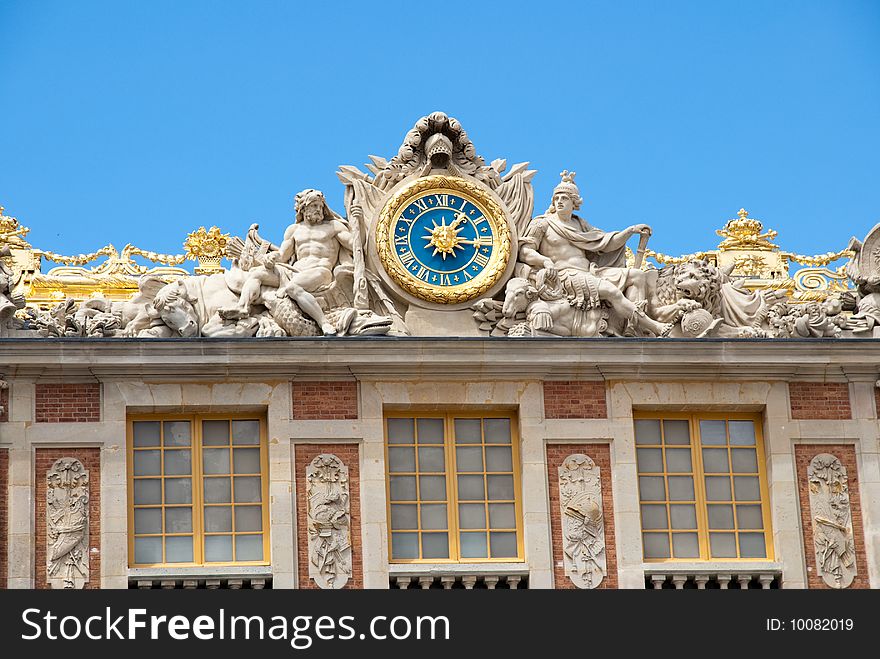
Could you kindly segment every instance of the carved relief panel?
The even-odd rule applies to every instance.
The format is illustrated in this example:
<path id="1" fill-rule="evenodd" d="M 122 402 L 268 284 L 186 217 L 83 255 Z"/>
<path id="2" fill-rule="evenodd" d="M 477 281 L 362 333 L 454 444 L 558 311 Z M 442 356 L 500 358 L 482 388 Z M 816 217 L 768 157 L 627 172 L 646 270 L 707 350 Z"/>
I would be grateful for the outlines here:
<path id="1" fill-rule="evenodd" d="M 808 471 L 810 505 L 817 570 L 825 583 L 834 588 L 845 588 L 851 585 L 857 573 L 847 471 L 838 458 L 829 454 L 819 454 L 812 459 Z"/>
<path id="2" fill-rule="evenodd" d="M 322 589 L 341 589 L 348 581 L 352 573 L 351 524 L 349 478 L 348 468 L 334 454 L 321 454 L 314 458 L 306 470 L 308 507 L 307 524 L 309 555 L 309 575 Z"/>
<path id="3" fill-rule="evenodd" d="M 578 588 L 589 589 L 598 587 L 607 573 L 606 563 L 600 470 L 590 457 L 582 454 L 573 454 L 567 458 L 559 468 L 559 484 L 561 515 L 562 538 L 565 572 Z"/>
<path id="4" fill-rule="evenodd" d="M 80 461 L 73 458 L 60 458 L 46 474 L 47 488 L 46 514 L 47 552 L 47 581 L 52 589 L 81 589 L 89 580 L 89 557 L 88 553 L 89 537 L 89 474 Z"/>

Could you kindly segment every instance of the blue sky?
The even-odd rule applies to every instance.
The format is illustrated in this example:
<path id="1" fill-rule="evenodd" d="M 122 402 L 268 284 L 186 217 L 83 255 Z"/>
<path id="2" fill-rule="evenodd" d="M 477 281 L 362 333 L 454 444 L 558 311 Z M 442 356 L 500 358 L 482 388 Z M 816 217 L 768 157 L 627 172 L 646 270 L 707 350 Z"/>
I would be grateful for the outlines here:
<path id="1" fill-rule="evenodd" d="M 861 238 L 880 218 L 880 1 L 727 2 L 349 2 L 42 2 L 0 0 L 0 205 L 27 226 L 34 246 L 63 253 L 91 252 L 109 242 L 177 253 L 188 231 L 213 224 L 241 236 L 254 220 L 276 242 L 292 219 L 292 195 L 305 187 L 323 188 L 334 208 L 342 211 L 342 187 L 333 174 L 339 164 L 361 165 L 370 153 L 391 157 L 417 118 L 440 109 L 459 119 L 484 158 L 531 162 L 536 169 L 536 212 L 544 211 L 561 169 L 575 169 L 585 203 L 581 213 L 605 230 L 645 221 L 655 228 L 649 247 L 674 255 L 717 245 L 715 231 L 742 206 L 781 234 L 778 240 L 787 250 L 810 254 L 844 248 L 851 234 Z"/>

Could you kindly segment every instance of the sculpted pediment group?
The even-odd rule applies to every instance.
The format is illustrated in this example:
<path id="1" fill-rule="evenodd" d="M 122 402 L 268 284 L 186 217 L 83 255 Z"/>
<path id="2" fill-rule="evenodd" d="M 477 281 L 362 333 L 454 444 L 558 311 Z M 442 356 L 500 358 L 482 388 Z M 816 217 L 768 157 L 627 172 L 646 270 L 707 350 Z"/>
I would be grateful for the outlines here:
<path id="1" fill-rule="evenodd" d="M 176 267 L 142 275 L 130 299 L 65 299 L 38 309 L 15 291 L 17 273 L 10 264 L 10 246 L 0 247 L 0 298 L 0 326 L 19 335 L 161 338 L 174 337 L 273 337 L 411 335 L 421 336 L 464 335 L 494 337 L 789 337 L 872 336 L 880 318 L 880 265 L 877 261 L 880 225 L 863 242 L 852 240 L 846 282 L 820 299 L 794 301 L 786 286 L 748 287 L 742 273 L 763 268 L 763 257 L 744 251 L 728 265 L 704 256 L 663 260 L 647 248 L 652 229 L 644 223 L 613 230 L 601 230 L 580 213 L 583 203 L 574 172 L 563 171 L 545 210 L 536 214 L 532 180 L 536 173 L 525 162 L 509 166 L 502 158 L 486 164 L 458 120 L 438 112 L 419 119 L 391 159 L 371 155 L 366 170 L 344 165 L 336 172 L 345 189 L 343 209 L 333 210 L 320 190 L 304 189 L 294 197 L 293 220 L 276 244 L 253 224 L 244 237 L 221 242 L 232 267 L 210 269 L 207 274 L 181 275 Z M 777 249 L 744 210 L 722 233 L 733 249 Z M 661 267 L 646 264 L 646 253 L 653 255 Z M 787 254 L 775 254 L 787 267 Z"/>

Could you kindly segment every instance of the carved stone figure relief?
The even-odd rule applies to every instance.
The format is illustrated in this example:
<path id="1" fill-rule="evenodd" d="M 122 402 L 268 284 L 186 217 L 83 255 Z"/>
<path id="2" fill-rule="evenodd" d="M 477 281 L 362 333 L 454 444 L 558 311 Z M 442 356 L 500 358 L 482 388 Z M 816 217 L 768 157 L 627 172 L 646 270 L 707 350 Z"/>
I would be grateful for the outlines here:
<path id="1" fill-rule="evenodd" d="M 308 509 L 308 519 L 309 575 L 322 589 L 341 589 L 352 575 L 351 518 L 348 468 L 334 454 L 321 454 L 314 458 L 306 470 Z"/>
<path id="2" fill-rule="evenodd" d="M 807 472 L 809 483 L 810 503 L 817 570 L 826 584 L 834 588 L 845 588 L 851 585 L 857 573 L 847 471 L 838 458 L 829 454 L 819 454 L 812 459 Z"/>
<path id="3" fill-rule="evenodd" d="M 47 486 L 46 516 L 47 550 L 47 581 L 53 589 L 81 589 L 89 579 L 89 474 L 80 461 L 73 458 L 60 458 L 46 474 Z"/>
<path id="4" fill-rule="evenodd" d="M 578 588 L 586 589 L 597 588 L 607 574 L 603 517 L 600 470 L 588 455 L 574 454 L 567 458 L 559 468 L 559 483 L 562 536 L 565 572 Z"/>

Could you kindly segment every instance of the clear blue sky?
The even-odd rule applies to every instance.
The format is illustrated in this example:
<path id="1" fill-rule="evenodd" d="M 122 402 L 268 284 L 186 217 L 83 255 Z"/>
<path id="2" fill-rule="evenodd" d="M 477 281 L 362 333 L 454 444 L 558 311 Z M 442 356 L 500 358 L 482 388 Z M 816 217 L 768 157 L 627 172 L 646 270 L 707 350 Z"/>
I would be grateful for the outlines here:
<path id="1" fill-rule="evenodd" d="M 334 209 L 342 210 L 342 188 L 334 174 L 338 164 L 362 165 L 369 153 L 391 156 L 418 117 L 440 109 L 459 119 L 485 159 L 529 160 L 536 169 L 536 211 L 544 211 L 561 169 L 575 169 L 585 202 L 582 215 L 608 230 L 643 221 L 655 226 L 651 248 L 675 254 L 716 246 L 715 231 L 743 205 L 780 234 L 779 242 L 789 250 L 809 254 L 843 248 L 852 234 L 861 238 L 880 218 L 880 1 L 648 2 L 374 2 L 66 2 L 0 0 L 0 205 L 29 227 L 34 246 L 69 253 L 91 251 L 109 242 L 178 253 L 186 233 L 204 224 L 242 235 L 253 220 L 261 223 L 264 235 L 277 241 L 292 218 L 292 195 L 306 186 L 324 189 Z"/>

